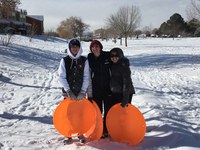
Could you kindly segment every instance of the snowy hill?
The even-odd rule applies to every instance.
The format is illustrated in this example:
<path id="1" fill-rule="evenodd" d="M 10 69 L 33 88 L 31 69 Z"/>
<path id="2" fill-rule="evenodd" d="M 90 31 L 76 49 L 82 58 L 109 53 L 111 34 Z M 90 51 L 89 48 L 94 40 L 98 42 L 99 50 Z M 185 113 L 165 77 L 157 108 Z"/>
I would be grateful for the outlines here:
<path id="1" fill-rule="evenodd" d="M 57 78 L 57 70 L 60 60 L 65 54 L 64 52 L 67 47 L 67 42 L 62 39 L 50 38 L 45 42 L 42 37 L 34 38 L 30 41 L 28 37 L 20 36 L 12 36 L 10 47 L 0 46 L 0 73 L 3 73 L 0 77 L 0 149 L 3 150 L 60 150 L 66 149 L 70 150 L 81 149 L 94 150 L 101 149 L 108 150 L 131 149 L 178 149 L 183 150 L 200 149 L 200 48 L 200 39 L 196 38 L 168 39 L 148 39 L 128 40 L 129 47 L 127 48 L 119 45 L 119 41 L 115 44 L 110 41 L 102 41 L 105 50 L 109 50 L 116 46 L 121 47 L 124 51 L 125 55 L 129 58 L 131 64 L 132 78 L 137 94 L 133 96 L 132 102 L 143 114 L 145 118 L 147 126 L 147 132 L 142 142 L 135 146 L 114 142 L 110 139 L 102 139 L 98 141 L 89 142 L 87 145 L 79 147 L 75 144 L 65 145 L 59 140 L 63 138 L 55 129 L 52 122 L 52 116 L 55 109 L 62 99 L 60 87 Z M 87 55 L 89 51 L 89 43 L 83 42 L 84 55 Z"/>

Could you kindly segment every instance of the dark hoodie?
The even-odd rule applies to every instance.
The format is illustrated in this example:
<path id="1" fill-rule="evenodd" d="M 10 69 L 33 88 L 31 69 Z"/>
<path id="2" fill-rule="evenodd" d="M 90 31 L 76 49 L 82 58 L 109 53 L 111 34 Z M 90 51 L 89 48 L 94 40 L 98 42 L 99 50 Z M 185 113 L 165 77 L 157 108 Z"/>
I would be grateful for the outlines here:
<path id="1" fill-rule="evenodd" d="M 121 94 L 123 95 L 122 102 L 123 103 L 127 104 L 128 103 L 130 94 L 135 94 L 135 91 L 132 83 L 131 76 L 131 71 L 129 67 L 129 60 L 125 57 L 124 56 L 123 51 L 119 48 L 113 48 L 110 52 L 111 54 L 114 50 L 116 52 L 119 57 L 119 61 L 116 63 L 111 63 L 111 75 L 110 88 L 113 94 Z"/>

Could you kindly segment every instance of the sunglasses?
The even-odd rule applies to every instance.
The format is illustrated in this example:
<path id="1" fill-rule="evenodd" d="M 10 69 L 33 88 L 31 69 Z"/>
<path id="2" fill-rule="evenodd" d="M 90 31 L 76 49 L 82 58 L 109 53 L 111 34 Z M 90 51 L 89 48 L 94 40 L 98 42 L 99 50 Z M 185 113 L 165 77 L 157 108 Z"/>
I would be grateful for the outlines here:
<path id="1" fill-rule="evenodd" d="M 114 57 L 119 57 L 119 55 L 115 54 L 111 54 L 110 56 L 111 58 Z"/>

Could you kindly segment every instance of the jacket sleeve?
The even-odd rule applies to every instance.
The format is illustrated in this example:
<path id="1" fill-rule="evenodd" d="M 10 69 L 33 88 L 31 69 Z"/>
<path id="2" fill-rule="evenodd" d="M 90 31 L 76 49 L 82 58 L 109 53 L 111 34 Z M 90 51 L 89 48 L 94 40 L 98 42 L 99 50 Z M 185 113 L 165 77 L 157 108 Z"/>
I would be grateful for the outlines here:
<path id="1" fill-rule="evenodd" d="M 124 65 L 123 63 L 122 67 L 123 65 L 122 70 L 123 68 L 122 73 L 123 87 L 123 96 L 122 103 L 124 104 L 128 104 L 129 98 L 129 96 L 131 92 L 131 86 L 132 82 L 131 77 L 131 73 L 130 69 L 128 65 Z"/>
<path id="2" fill-rule="evenodd" d="M 67 83 L 66 71 L 64 59 L 61 59 L 60 64 L 58 70 L 58 77 L 59 75 L 58 79 L 61 84 L 66 92 L 68 90 L 70 89 L 69 86 L 68 81 Z"/>
<path id="3" fill-rule="evenodd" d="M 87 98 L 92 98 L 93 97 L 92 90 L 92 84 L 91 73 L 89 73 L 89 85 L 87 89 Z"/>
<path id="4" fill-rule="evenodd" d="M 85 94 L 87 90 L 89 85 L 89 80 L 90 76 L 89 67 L 88 60 L 85 61 L 84 73 L 83 80 L 83 84 L 81 90 L 85 92 Z"/>

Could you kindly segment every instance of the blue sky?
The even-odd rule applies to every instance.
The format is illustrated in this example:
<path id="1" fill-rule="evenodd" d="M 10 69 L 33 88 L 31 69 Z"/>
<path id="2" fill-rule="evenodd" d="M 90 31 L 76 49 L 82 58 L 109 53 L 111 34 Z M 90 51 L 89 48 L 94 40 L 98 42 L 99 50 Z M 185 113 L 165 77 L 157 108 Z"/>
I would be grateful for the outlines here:
<path id="1" fill-rule="evenodd" d="M 56 29 L 61 21 L 72 16 L 80 17 L 84 23 L 90 24 L 90 30 L 101 28 L 105 26 L 105 21 L 110 15 L 114 13 L 122 6 L 130 6 L 132 5 L 137 6 L 140 8 L 142 16 L 141 24 L 139 28 L 141 29 L 145 26 L 150 26 L 153 28 L 159 28 L 160 24 L 169 19 L 169 17 L 175 13 L 179 13 L 183 17 L 186 22 L 187 20 L 186 9 L 190 3 L 190 0 L 21 0 L 20 9 L 26 9 L 29 15 L 44 15 L 44 24 L 45 30 L 56 30 Z"/>

